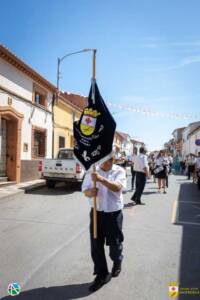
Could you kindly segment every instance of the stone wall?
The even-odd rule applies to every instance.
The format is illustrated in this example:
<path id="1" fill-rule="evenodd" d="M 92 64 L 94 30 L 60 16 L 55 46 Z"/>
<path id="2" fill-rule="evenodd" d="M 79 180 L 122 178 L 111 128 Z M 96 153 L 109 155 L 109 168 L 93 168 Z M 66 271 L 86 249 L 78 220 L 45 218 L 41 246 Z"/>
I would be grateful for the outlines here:
<path id="1" fill-rule="evenodd" d="M 40 160 L 21 160 L 21 182 L 30 181 L 30 180 L 39 179 L 40 177 L 40 173 L 38 171 L 38 161 Z"/>

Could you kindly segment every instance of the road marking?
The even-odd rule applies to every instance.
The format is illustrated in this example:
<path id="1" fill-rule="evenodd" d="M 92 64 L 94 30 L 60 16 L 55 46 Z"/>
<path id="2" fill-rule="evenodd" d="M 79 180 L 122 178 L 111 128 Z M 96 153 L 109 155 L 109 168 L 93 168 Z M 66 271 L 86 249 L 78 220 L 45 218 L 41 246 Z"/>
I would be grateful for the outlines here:
<path id="1" fill-rule="evenodd" d="M 176 199 L 173 204 L 172 211 L 172 216 L 171 220 L 172 224 L 175 224 L 177 219 L 177 214 L 178 202 Z"/>
<path id="2" fill-rule="evenodd" d="M 191 225 L 200 226 L 200 223 L 192 222 L 179 221 L 175 224 L 178 225 L 183 225 L 181 224 Z"/>
<path id="3" fill-rule="evenodd" d="M 200 207 L 193 205 L 193 207 L 199 210 L 200 210 Z"/>
<path id="4" fill-rule="evenodd" d="M 199 204 L 200 206 L 200 202 L 188 201 L 179 201 L 179 203 L 183 203 L 194 204 Z"/>

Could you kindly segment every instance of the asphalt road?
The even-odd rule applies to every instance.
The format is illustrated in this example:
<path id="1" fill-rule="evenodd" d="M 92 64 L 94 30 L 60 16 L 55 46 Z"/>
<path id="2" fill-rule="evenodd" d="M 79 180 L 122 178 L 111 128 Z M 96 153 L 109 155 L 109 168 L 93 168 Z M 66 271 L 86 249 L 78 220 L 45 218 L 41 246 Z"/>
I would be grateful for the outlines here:
<path id="1" fill-rule="evenodd" d="M 179 176 L 170 176 L 170 186 L 166 195 L 158 193 L 155 184 L 150 181 L 146 186 L 143 198 L 146 205 L 132 207 L 128 205 L 132 192 L 128 191 L 124 196 L 125 203 L 124 214 L 124 256 L 123 269 L 119 277 L 113 279 L 93 295 L 88 292 L 88 288 L 93 278 L 93 267 L 90 255 L 90 249 L 88 229 L 88 222 L 89 206 L 87 201 L 78 189 L 61 186 L 53 190 L 41 188 L 24 195 L 17 195 L 13 198 L 1 199 L 0 204 L 0 296 L 4 299 L 14 299 L 7 292 L 7 285 L 12 282 L 18 282 L 22 288 L 22 293 L 15 299 L 38 300 L 95 299 L 112 299 L 161 300 L 170 299 L 168 295 L 168 286 L 170 282 L 178 282 L 183 288 L 200 287 L 200 193 L 192 183 Z M 200 296 L 181 294 L 178 299 L 200 299 Z M 111 260 L 107 257 L 111 268 Z M 130 183 L 130 175 L 127 179 Z"/>

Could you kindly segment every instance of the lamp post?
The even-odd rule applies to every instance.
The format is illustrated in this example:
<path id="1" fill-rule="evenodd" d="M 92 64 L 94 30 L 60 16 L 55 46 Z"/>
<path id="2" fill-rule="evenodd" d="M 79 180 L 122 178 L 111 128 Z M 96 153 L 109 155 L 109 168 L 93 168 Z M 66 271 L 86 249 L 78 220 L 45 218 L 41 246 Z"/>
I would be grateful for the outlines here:
<path id="1" fill-rule="evenodd" d="M 57 59 L 57 85 L 56 102 L 58 103 L 59 94 L 60 90 L 59 91 L 60 87 L 60 66 L 63 60 L 68 57 L 74 55 L 86 52 L 93 52 L 93 65 L 92 74 L 92 78 L 95 79 L 96 75 L 96 49 L 87 48 L 81 50 L 69 53 Z M 54 159 L 54 109 L 55 101 L 53 101 L 53 105 L 52 110 L 53 111 L 52 118 L 53 127 L 52 140 L 52 155 Z"/>
<path id="2" fill-rule="evenodd" d="M 58 58 L 57 63 L 57 92 L 59 96 L 59 90 L 60 74 L 60 65 L 63 60 L 68 57 L 73 55 L 80 54 L 80 53 L 93 51 L 94 56 L 95 55 L 97 50 L 96 49 L 92 49 L 88 48 L 90 49 L 82 49 L 82 50 L 70 53 L 67 54 L 60 58 Z M 93 72 L 93 78 L 94 76 L 94 70 Z"/>

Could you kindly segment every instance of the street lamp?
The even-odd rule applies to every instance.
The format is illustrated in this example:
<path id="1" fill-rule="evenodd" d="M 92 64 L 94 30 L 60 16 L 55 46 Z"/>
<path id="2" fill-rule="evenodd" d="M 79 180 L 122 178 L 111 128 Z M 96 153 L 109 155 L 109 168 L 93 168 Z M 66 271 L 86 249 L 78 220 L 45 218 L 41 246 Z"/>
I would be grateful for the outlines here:
<path id="1" fill-rule="evenodd" d="M 59 89 L 60 73 L 60 65 L 63 60 L 67 57 L 77 54 L 85 52 L 88 52 L 93 51 L 94 56 L 95 55 L 97 50 L 96 49 L 92 49 L 88 48 L 90 49 L 83 49 L 75 52 L 69 53 L 60 58 L 58 58 L 57 63 L 57 97 L 59 94 Z"/>
<path id="2" fill-rule="evenodd" d="M 59 94 L 59 90 L 60 86 L 59 87 L 60 79 L 60 66 L 62 61 L 66 58 L 73 55 L 86 52 L 93 52 L 93 67 L 92 78 L 95 79 L 96 75 L 96 49 L 86 48 L 81 50 L 69 53 L 57 59 L 57 85 L 56 102 L 58 103 Z M 54 109 L 55 101 L 53 101 L 53 105 L 52 108 L 53 112 L 52 117 L 53 128 L 52 137 L 52 155 L 54 159 Z"/>

